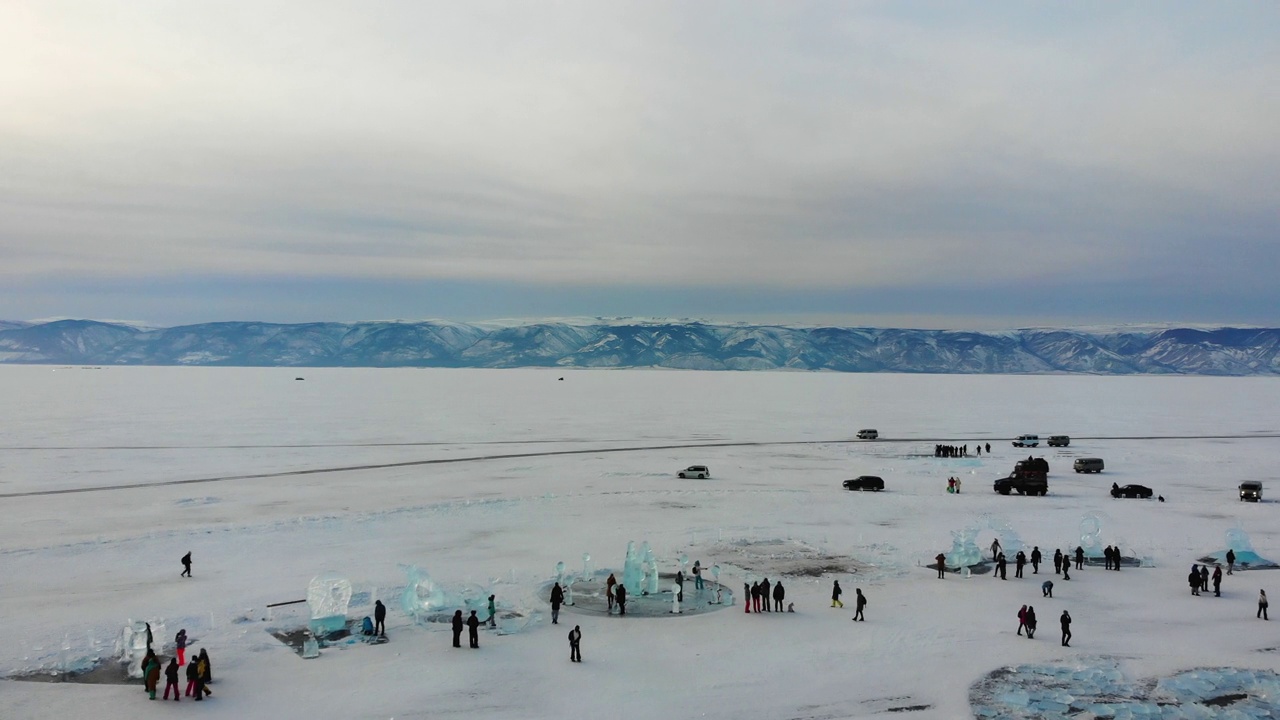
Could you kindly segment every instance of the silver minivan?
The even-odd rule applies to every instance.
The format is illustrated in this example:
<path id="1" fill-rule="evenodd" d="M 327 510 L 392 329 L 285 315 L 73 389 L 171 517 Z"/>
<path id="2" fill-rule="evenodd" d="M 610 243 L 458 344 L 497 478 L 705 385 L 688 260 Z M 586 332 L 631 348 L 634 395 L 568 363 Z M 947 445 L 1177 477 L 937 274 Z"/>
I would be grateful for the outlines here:
<path id="1" fill-rule="evenodd" d="M 1039 443 L 1039 439 L 1038 435 L 1032 434 L 1025 434 L 1017 437 L 1012 443 L 1014 447 L 1037 447 Z"/>
<path id="2" fill-rule="evenodd" d="M 1090 458 L 1078 458 L 1074 461 L 1073 468 L 1076 473 L 1100 473 L 1104 468 L 1104 461 L 1100 458 L 1088 457 Z"/>

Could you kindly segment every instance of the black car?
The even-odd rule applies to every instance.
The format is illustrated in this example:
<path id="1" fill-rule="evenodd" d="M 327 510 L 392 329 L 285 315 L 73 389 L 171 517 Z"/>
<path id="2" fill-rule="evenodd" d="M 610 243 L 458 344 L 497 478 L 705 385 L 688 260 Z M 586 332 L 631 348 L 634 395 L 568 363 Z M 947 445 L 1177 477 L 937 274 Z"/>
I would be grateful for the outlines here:
<path id="1" fill-rule="evenodd" d="M 866 475 L 843 481 L 843 486 L 848 490 L 868 490 L 879 491 L 884 489 L 884 482 L 882 478 L 877 476 L 864 476 Z"/>
<path id="2" fill-rule="evenodd" d="M 1123 486 L 1119 486 L 1113 483 L 1113 486 L 1110 492 L 1113 498 L 1118 498 L 1122 497 L 1129 498 L 1141 498 L 1148 499 L 1152 497 L 1153 491 L 1151 488 L 1137 484 L 1130 484 Z"/>

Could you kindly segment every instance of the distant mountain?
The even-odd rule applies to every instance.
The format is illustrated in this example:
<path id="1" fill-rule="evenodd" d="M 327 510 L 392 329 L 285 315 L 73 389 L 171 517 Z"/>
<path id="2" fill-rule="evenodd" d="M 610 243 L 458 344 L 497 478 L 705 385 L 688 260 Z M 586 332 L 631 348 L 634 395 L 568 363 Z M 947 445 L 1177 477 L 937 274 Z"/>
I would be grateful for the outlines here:
<path id="1" fill-rule="evenodd" d="M 621 320 L 543 322 L 497 327 L 436 321 L 285 324 L 225 322 L 156 329 L 81 319 L 40 323 L 0 321 L 0 363 L 124 365 L 282 366 L 299 367 L 590 367 L 609 368 L 654 367 L 711 370 L 824 370 L 844 372 L 964 373 L 1036 373 L 1251 375 L 1280 375 L 1280 329 L 1194 328 L 1102 330 L 1035 329 L 995 332 L 719 324 L 687 321 Z"/>

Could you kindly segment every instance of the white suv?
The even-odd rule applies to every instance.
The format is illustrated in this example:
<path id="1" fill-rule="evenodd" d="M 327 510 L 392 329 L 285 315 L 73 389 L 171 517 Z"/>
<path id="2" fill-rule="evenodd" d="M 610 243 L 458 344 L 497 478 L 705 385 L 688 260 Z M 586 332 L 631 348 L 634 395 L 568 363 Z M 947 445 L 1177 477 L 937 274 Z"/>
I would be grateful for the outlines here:
<path id="1" fill-rule="evenodd" d="M 1033 448 L 1038 446 L 1039 442 L 1038 435 L 1032 434 L 1028 434 L 1024 435 L 1021 435 L 1012 442 L 1013 447 L 1029 447 Z"/>
<path id="2" fill-rule="evenodd" d="M 705 479 L 710 477 L 709 467 L 703 465 L 694 465 L 678 472 L 678 478 L 690 478 Z"/>

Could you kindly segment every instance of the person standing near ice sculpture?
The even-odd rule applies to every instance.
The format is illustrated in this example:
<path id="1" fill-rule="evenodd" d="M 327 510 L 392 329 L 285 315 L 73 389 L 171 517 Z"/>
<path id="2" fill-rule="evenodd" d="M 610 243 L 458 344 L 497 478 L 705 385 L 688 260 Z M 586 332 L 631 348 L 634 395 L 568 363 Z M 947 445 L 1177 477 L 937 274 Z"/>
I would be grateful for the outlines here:
<path id="1" fill-rule="evenodd" d="M 835 580 L 833 585 L 832 594 L 832 607 L 844 608 L 844 604 L 840 599 L 840 595 L 842 594 L 842 590 L 838 581 L 839 580 Z"/>
<path id="2" fill-rule="evenodd" d="M 1038 547 L 1039 546 L 1034 546 L 1030 557 L 1030 561 L 1033 567 L 1033 574 L 1038 574 L 1038 567 L 1042 560 L 1042 555 Z"/>
<path id="3" fill-rule="evenodd" d="M 1007 580 L 1007 562 L 1004 553 L 999 553 L 996 559 L 996 573 L 992 577 L 998 576 L 1003 580 Z"/>
<path id="4" fill-rule="evenodd" d="M 610 572 L 606 584 L 606 592 L 608 607 L 608 613 L 611 614 L 612 612 L 615 600 L 615 585 L 617 585 L 617 581 L 614 574 Z"/>
<path id="5" fill-rule="evenodd" d="M 166 683 L 166 688 L 164 692 L 163 699 L 168 701 L 170 690 L 172 689 L 175 701 L 180 701 L 179 680 L 179 667 L 176 656 L 165 669 Z"/>
<path id="6" fill-rule="evenodd" d="M 683 594 L 684 576 L 682 570 L 677 570 L 675 578 L 675 584 L 677 587 L 677 602 L 683 602 Z"/>
<path id="7" fill-rule="evenodd" d="M 615 594 L 615 598 L 619 611 L 620 616 L 625 616 L 625 610 L 627 591 L 625 584 L 620 584 L 616 585 Z"/>
<path id="8" fill-rule="evenodd" d="M 1015 578 L 1023 578 L 1023 570 L 1026 563 L 1026 554 L 1021 550 L 1019 550 L 1015 557 Z"/>
<path id="9" fill-rule="evenodd" d="M 1264 588 L 1260 592 L 1258 603 L 1258 611 L 1256 617 L 1266 620 L 1270 620 L 1267 615 L 1268 603 L 1267 597 Z"/>
<path id="10" fill-rule="evenodd" d="M 855 608 L 856 608 L 855 616 L 853 618 L 854 621 L 865 621 L 863 614 L 865 606 L 867 602 L 866 598 L 860 588 L 855 588 L 856 600 Z"/>
<path id="11" fill-rule="evenodd" d="M 774 586 L 773 592 L 774 608 L 776 612 L 783 612 L 783 601 L 785 597 L 785 590 L 781 581 L 778 581 Z"/>
<path id="12" fill-rule="evenodd" d="M 385 636 L 385 628 L 386 606 L 379 600 L 375 600 L 374 620 L 375 619 L 374 633 L 380 637 Z"/>
<path id="13" fill-rule="evenodd" d="M 1221 597 L 1220 592 L 1220 586 L 1222 579 L 1222 570 L 1220 564 L 1215 564 L 1215 568 L 1212 577 L 1215 597 Z"/>
<path id="14" fill-rule="evenodd" d="M 568 635 L 571 652 L 571 662 L 581 662 L 580 643 L 581 635 L 580 626 L 575 625 L 575 627 Z"/>
<path id="15" fill-rule="evenodd" d="M 550 601 L 552 612 L 552 624 L 558 624 L 558 618 L 560 607 L 564 599 L 563 590 L 558 582 L 554 584 L 550 594 Z"/>
<path id="16" fill-rule="evenodd" d="M 935 558 L 938 573 L 937 578 L 940 579 L 945 579 L 945 553 L 939 553 Z"/>
<path id="17" fill-rule="evenodd" d="M 460 641 L 461 635 L 464 625 L 464 621 L 461 609 L 455 611 L 452 621 L 453 647 L 457 648 L 461 648 Z"/>
<path id="18" fill-rule="evenodd" d="M 470 648 L 474 649 L 478 649 L 478 628 L 480 624 L 476 611 L 472 610 L 466 622 L 468 629 Z"/>
<path id="19" fill-rule="evenodd" d="M 184 567 L 184 571 L 179 576 L 191 577 L 192 554 L 189 550 L 181 559 L 181 562 Z"/>
<path id="20" fill-rule="evenodd" d="M 1232 575 L 1236 557 L 1233 549 L 1229 548 L 1226 555 L 1226 558 L 1228 565 L 1227 575 Z"/>
<path id="21" fill-rule="evenodd" d="M 1084 559 L 1084 550 L 1082 546 L 1077 546 L 1075 553 L 1075 561 L 1077 570 L 1082 570 L 1082 566 Z"/>
<path id="22" fill-rule="evenodd" d="M 187 680 L 187 685 L 184 694 L 188 697 L 193 697 L 199 681 L 199 672 L 197 663 L 194 658 L 187 666 L 185 676 Z"/>
<path id="23" fill-rule="evenodd" d="M 1072 619 L 1068 611 L 1064 610 L 1060 618 L 1060 622 L 1062 633 L 1062 638 L 1061 645 L 1065 647 L 1069 647 L 1070 640 L 1072 639 L 1072 633 L 1070 627 Z"/>
<path id="24" fill-rule="evenodd" d="M 997 560 L 998 557 L 1001 551 L 1001 545 L 998 538 L 994 538 L 991 547 L 993 561 Z"/>
<path id="25" fill-rule="evenodd" d="M 1069 572 L 1071 563 L 1069 558 L 1065 554 L 1063 558 L 1062 569 L 1062 578 L 1065 582 L 1070 580 Z"/>
<path id="26" fill-rule="evenodd" d="M 145 688 L 149 695 L 149 700 L 155 700 L 161 670 L 158 658 L 154 653 L 149 653 L 146 662 L 146 666 L 144 670 Z"/>
<path id="27" fill-rule="evenodd" d="M 695 579 L 695 590 L 700 591 L 704 589 L 704 582 L 701 571 L 700 560 L 695 560 L 695 561 L 692 567 L 692 572 Z"/>

